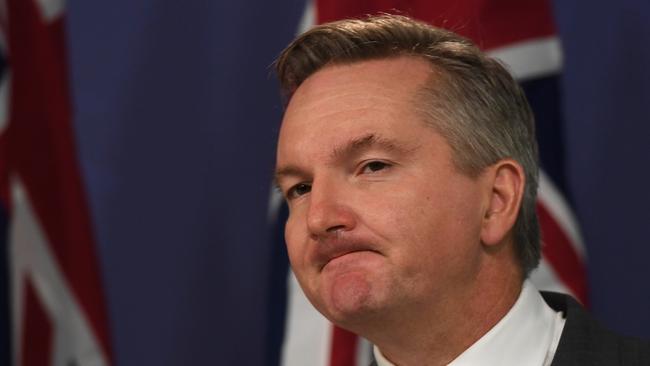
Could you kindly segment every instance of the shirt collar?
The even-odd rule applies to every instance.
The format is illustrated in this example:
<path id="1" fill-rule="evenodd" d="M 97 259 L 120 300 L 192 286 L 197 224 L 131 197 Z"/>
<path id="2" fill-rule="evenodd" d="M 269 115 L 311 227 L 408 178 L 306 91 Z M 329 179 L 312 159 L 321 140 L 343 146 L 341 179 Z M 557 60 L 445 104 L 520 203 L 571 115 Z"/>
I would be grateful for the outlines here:
<path id="1" fill-rule="evenodd" d="M 547 354 L 554 352 L 555 335 L 559 333 L 557 327 L 563 326 L 563 322 L 557 323 L 558 314 L 546 304 L 534 286 L 527 280 L 524 284 L 518 299 L 508 313 L 491 329 L 476 342 L 455 359 L 447 366 L 496 365 L 542 365 L 546 363 Z M 394 366 L 381 353 L 375 345 L 373 352 L 378 366 Z"/>

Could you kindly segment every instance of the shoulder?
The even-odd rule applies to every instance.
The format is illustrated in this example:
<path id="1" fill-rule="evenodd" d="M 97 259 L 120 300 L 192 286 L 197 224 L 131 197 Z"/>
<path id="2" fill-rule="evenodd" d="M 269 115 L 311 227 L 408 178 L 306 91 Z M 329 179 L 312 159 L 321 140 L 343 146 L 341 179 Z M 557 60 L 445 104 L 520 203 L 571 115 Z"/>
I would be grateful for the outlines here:
<path id="1" fill-rule="evenodd" d="M 551 366 L 578 365 L 586 364 L 591 365 L 625 366 L 650 365 L 650 343 L 636 338 L 620 336 L 602 327 L 579 303 L 569 296 L 561 294 L 548 292 L 542 292 L 542 296 L 549 306 L 558 311 L 564 312 L 566 321 L 555 356 Z"/>

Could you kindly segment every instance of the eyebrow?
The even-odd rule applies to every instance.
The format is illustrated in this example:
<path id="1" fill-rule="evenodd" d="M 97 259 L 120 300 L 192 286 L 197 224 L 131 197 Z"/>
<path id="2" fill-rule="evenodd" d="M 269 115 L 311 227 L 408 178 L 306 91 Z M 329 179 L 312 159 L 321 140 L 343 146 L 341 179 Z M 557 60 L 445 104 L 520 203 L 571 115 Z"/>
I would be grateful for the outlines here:
<path id="1" fill-rule="evenodd" d="M 361 154 L 365 151 L 378 147 L 387 151 L 403 154 L 418 148 L 409 149 L 397 141 L 392 139 L 386 138 L 373 133 L 369 133 L 359 137 L 353 138 L 340 146 L 335 147 L 331 152 L 329 157 L 330 161 L 337 161 Z M 279 189 L 281 179 L 288 176 L 305 176 L 309 174 L 303 169 L 294 165 L 288 165 L 277 168 L 274 177 L 274 185 Z"/>
<path id="2" fill-rule="evenodd" d="M 397 152 L 402 153 L 408 151 L 405 147 L 393 139 L 389 139 L 373 133 L 370 133 L 353 139 L 339 147 L 334 148 L 330 156 L 330 160 L 339 160 L 346 157 L 357 155 L 372 148 L 378 147 L 390 152 Z"/>

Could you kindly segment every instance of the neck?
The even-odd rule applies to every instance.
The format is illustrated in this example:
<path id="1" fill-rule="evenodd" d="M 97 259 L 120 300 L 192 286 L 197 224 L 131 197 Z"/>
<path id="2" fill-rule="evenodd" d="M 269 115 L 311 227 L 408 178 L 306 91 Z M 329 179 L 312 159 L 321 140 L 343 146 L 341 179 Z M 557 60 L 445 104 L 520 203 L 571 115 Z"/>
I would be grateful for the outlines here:
<path id="1" fill-rule="evenodd" d="M 445 294 L 445 300 L 429 302 L 416 305 L 414 309 L 401 310 L 395 317 L 388 316 L 383 319 L 377 330 L 364 335 L 380 348 L 383 355 L 393 363 L 400 366 L 423 365 L 447 365 L 479 339 L 503 318 L 513 306 L 519 296 L 522 285 L 521 275 L 517 269 L 490 271 L 485 268 L 508 268 L 512 267 L 485 266 L 478 274 L 474 282 L 464 288 L 454 289 Z M 405 314 L 413 315 L 406 318 Z"/>

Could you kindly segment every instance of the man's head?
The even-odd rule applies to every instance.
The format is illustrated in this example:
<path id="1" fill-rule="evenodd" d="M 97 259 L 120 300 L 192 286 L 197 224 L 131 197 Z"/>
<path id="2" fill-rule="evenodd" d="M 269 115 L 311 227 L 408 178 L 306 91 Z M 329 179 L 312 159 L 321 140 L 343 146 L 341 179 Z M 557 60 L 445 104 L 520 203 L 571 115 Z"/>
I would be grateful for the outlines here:
<path id="1" fill-rule="evenodd" d="M 277 180 L 291 207 L 285 235 L 293 268 L 308 297 L 325 315 L 335 319 L 362 306 L 369 317 L 385 301 L 394 307 L 419 301 L 418 297 L 452 292 L 472 283 L 489 264 L 489 256 L 508 247 L 522 277 L 539 262 L 539 231 L 534 207 L 537 184 L 537 167 L 532 114 L 518 85 L 498 62 L 488 58 L 468 41 L 452 33 L 402 17 L 384 16 L 359 20 L 348 20 L 319 26 L 303 34 L 282 53 L 276 66 L 285 94 L 290 98 L 279 139 Z"/>

